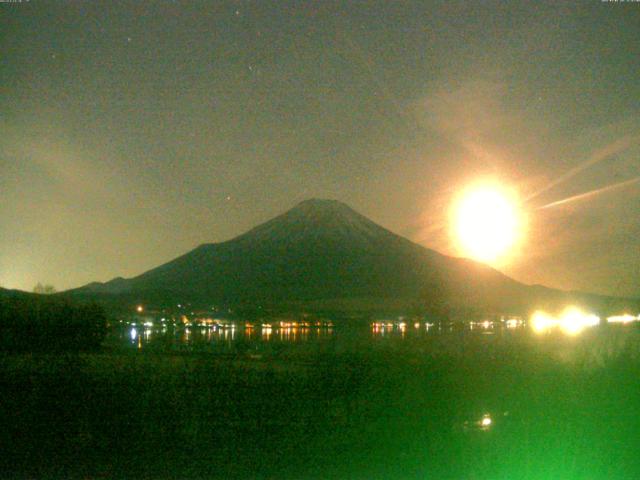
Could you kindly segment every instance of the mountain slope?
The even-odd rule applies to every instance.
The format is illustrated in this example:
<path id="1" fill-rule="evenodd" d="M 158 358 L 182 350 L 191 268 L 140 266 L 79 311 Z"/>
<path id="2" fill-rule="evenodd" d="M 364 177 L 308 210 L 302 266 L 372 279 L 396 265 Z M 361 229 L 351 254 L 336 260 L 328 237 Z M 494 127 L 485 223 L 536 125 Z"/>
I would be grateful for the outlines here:
<path id="1" fill-rule="evenodd" d="M 330 200 L 307 200 L 285 213 L 227 242 L 202 245 L 182 256 L 131 279 L 118 278 L 104 284 L 94 283 L 71 292 L 76 295 L 105 295 L 164 303 L 187 301 L 205 304 L 222 303 L 229 305 L 329 305 L 338 301 L 361 300 L 360 304 L 378 309 L 390 304 L 403 310 L 411 306 L 441 311 L 450 309 L 500 312 L 519 312 L 544 299 L 562 298 L 563 293 L 526 286 L 485 265 L 465 259 L 448 257 L 416 244 L 381 227 L 342 203 Z"/>

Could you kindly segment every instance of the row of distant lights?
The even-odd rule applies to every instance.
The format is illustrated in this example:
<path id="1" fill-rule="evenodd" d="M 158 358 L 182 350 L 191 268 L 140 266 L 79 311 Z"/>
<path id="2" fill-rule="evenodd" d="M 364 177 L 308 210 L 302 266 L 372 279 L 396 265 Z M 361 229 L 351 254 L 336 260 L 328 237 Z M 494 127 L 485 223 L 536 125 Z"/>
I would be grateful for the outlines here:
<path id="1" fill-rule="evenodd" d="M 470 329 L 472 330 L 476 328 L 491 329 L 495 327 L 497 323 L 502 324 L 507 328 L 516 328 L 524 325 L 524 321 L 520 319 L 508 319 L 497 322 L 487 320 L 480 322 L 471 322 L 468 324 Z M 401 331 L 406 331 L 408 324 L 405 322 L 396 322 L 379 321 L 371 323 L 371 325 L 374 332 L 382 332 L 385 330 L 392 330 L 397 329 Z M 424 325 L 427 331 L 437 324 L 428 322 L 422 324 L 416 321 L 412 326 L 416 329 L 420 329 Z"/>
<path id="2" fill-rule="evenodd" d="M 560 316 L 554 316 L 542 311 L 535 312 L 531 317 L 529 323 L 534 331 L 538 333 L 544 333 L 557 328 L 569 335 L 576 335 L 586 328 L 598 325 L 602 322 L 597 315 L 586 313 L 574 306 L 566 308 Z M 373 333 L 384 333 L 384 331 L 397 329 L 404 332 L 408 326 L 405 322 L 381 322 L 372 323 Z M 626 324 L 640 320 L 640 315 L 636 316 L 628 314 L 607 317 L 606 322 L 612 324 Z M 509 318 L 498 322 L 510 330 L 521 327 L 525 324 L 524 320 L 516 318 Z M 470 322 L 469 327 L 472 331 L 476 328 L 485 329 L 492 329 L 496 326 L 496 322 L 486 320 L 481 322 Z M 435 325 L 432 323 L 424 323 L 427 330 Z M 421 323 L 415 323 L 414 326 L 417 330 L 421 327 Z"/>
<path id="3" fill-rule="evenodd" d="M 304 332 L 312 328 L 319 331 L 324 331 L 331 332 L 333 327 L 333 322 L 317 322 L 314 324 L 305 323 L 301 324 L 294 322 L 280 322 L 275 324 L 267 323 L 263 323 L 259 325 L 263 334 L 270 335 L 274 329 L 286 334 L 293 333 L 294 337 L 298 330 Z M 232 336 L 235 331 L 237 326 L 235 323 L 225 324 L 197 323 L 188 322 L 179 324 L 184 326 L 184 331 L 188 336 L 191 332 L 191 327 L 205 327 L 209 332 L 216 331 L 226 334 L 231 332 Z M 128 324 L 131 328 L 129 332 L 131 340 L 141 339 L 137 328 L 144 327 L 145 338 L 151 334 L 154 323 L 149 321 L 139 324 L 135 321 Z M 254 325 L 250 323 L 246 323 L 239 326 L 248 332 L 253 331 Z M 162 324 L 162 332 L 167 332 L 167 326 Z M 165 318 L 160 321 L 164 323 Z M 178 324 L 174 323 L 174 326 Z"/>
<path id="4" fill-rule="evenodd" d="M 587 313 L 576 307 L 568 307 L 558 316 L 554 316 L 542 311 L 535 312 L 531 317 L 530 324 L 535 332 L 540 333 L 548 332 L 555 329 L 559 329 L 563 332 L 569 335 L 575 335 L 581 332 L 587 328 L 599 325 L 601 322 L 601 318 L 594 314 Z M 625 324 L 637 321 L 640 321 L 640 315 L 636 316 L 627 314 L 611 316 L 606 319 L 607 323 L 616 324 Z"/>
<path id="5" fill-rule="evenodd" d="M 554 329 L 559 329 L 569 335 L 575 335 L 587 328 L 601 324 L 601 318 L 594 314 L 586 313 L 577 307 L 567 307 L 559 316 L 554 316 L 542 311 L 537 311 L 531 316 L 530 324 L 535 332 L 542 333 L 550 331 Z M 626 313 L 622 315 L 611 316 L 606 319 L 608 323 L 626 324 L 631 322 L 640 321 L 640 315 L 634 316 Z M 375 322 L 373 325 L 374 331 L 378 331 L 397 326 L 403 332 L 406 328 L 406 323 L 401 321 L 396 323 Z M 505 321 L 506 328 L 517 328 L 524 323 L 518 319 L 509 319 Z M 493 322 L 486 321 L 482 322 L 472 322 L 471 329 L 475 325 L 480 326 L 485 329 L 493 327 Z M 136 310 L 139 314 L 143 312 L 143 306 L 138 306 Z M 262 327 L 266 329 L 272 328 L 272 324 L 263 324 Z M 417 330 L 421 326 L 418 322 L 413 325 Z M 284 325 L 280 322 L 283 329 L 294 325 Z M 145 322 L 145 326 L 152 326 L 152 322 Z M 427 330 L 434 324 L 426 323 Z M 232 324 L 232 329 L 236 326 Z"/>
<path id="6" fill-rule="evenodd" d="M 259 324 L 261 328 L 270 330 L 274 328 L 279 329 L 285 329 L 326 328 L 330 329 L 334 327 L 333 321 L 300 321 L 302 322 L 292 321 L 288 322 L 282 321 L 272 323 L 263 323 Z M 218 320 L 207 319 L 190 321 L 183 315 L 180 321 L 169 321 L 175 326 L 180 325 L 186 327 L 203 327 L 213 329 L 236 329 L 236 324 L 232 322 L 225 322 Z M 145 327 L 154 327 L 154 321 L 148 320 L 139 324 Z M 248 330 L 254 328 L 254 323 L 246 322 L 241 325 Z M 166 329 L 167 318 L 163 317 L 160 319 L 163 329 Z M 142 306 L 137 306 L 136 311 L 141 314 L 144 310 Z M 138 322 L 127 322 L 129 326 L 136 327 Z M 123 324 L 123 319 L 119 321 Z"/>
<path id="7" fill-rule="evenodd" d="M 385 329 L 391 329 L 391 330 L 396 328 L 402 331 L 405 331 L 407 327 L 407 323 L 402 321 L 400 322 L 388 322 L 380 321 L 378 322 L 374 322 L 371 324 L 374 331 L 381 331 Z M 428 329 L 434 326 L 434 324 L 428 322 L 423 325 Z M 415 329 L 419 329 L 422 325 L 418 322 L 413 324 Z"/>

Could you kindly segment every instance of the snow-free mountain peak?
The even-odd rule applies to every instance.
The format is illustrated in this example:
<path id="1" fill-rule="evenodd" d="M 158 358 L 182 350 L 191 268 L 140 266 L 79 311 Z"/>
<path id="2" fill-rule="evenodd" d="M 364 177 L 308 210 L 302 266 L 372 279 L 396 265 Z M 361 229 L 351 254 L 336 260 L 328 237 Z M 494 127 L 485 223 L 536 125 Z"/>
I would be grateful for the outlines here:
<path id="1" fill-rule="evenodd" d="M 339 241 L 346 242 L 345 246 L 356 243 L 366 243 L 399 238 L 394 234 L 378 225 L 340 201 L 324 199 L 310 199 L 299 203 L 291 209 L 267 222 L 259 225 L 236 239 L 245 242 L 253 242 L 286 241 L 287 243 L 317 241 Z"/>

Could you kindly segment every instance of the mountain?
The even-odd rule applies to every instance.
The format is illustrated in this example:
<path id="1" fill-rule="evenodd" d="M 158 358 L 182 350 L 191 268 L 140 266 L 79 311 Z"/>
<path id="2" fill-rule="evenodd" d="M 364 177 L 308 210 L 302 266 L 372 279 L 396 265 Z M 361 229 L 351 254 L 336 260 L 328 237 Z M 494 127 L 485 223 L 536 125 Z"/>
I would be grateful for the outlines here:
<path id="1" fill-rule="evenodd" d="M 9 298 L 14 299 L 31 299 L 40 297 L 40 295 L 35 294 L 19 290 L 11 289 L 5 289 L 0 287 L 0 300 Z"/>
<path id="2" fill-rule="evenodd" d="M 483 264 L 466 259 L 450 257 L 416 244 L 380 226 L 338 201 L 312 199 L 301 203 L 285 213 L 229 241 L 202 245 L 180 257 L 131 279 L 117 278 L 105 283 L 95 282 L 64 294 L 129 303 L 144 302 L 167 305 L 188 302 L 200 305 L 218 304 L 273 309 L 394 311 L 423 310 L 439 314 L 473 312 L 520 313 L 539 306 L 563 302 L 572 294 L 537 286 L 526 286 Z M 585 295 L 581 300 L 604 305 L 608 301 L 602 297 Z"/>

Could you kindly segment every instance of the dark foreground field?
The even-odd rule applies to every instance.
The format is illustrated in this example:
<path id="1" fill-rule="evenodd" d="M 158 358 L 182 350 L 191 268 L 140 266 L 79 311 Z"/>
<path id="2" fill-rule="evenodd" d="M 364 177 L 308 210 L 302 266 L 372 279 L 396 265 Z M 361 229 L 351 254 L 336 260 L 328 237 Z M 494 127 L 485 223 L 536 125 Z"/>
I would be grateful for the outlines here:
<path id="1" fill-rule="evenodd" d="M 4 355 L 0 365 L 0 469 L 2 478 L 130 478 L 425 479 L 627 479 L 640 477 L 640 362 L 636 329 L 622 332 L 586 333 L 580 338 L 547 340 L 525 336 L 519 341 L 467 344 L 441 349 L 400 346 L 386 349 L 326 350 L 299 356 L 283 354 L 264 358 L 139 352 L 111 352 L 64 355 Z M 492 421 L 482 426 L 483 417 Z"/>

